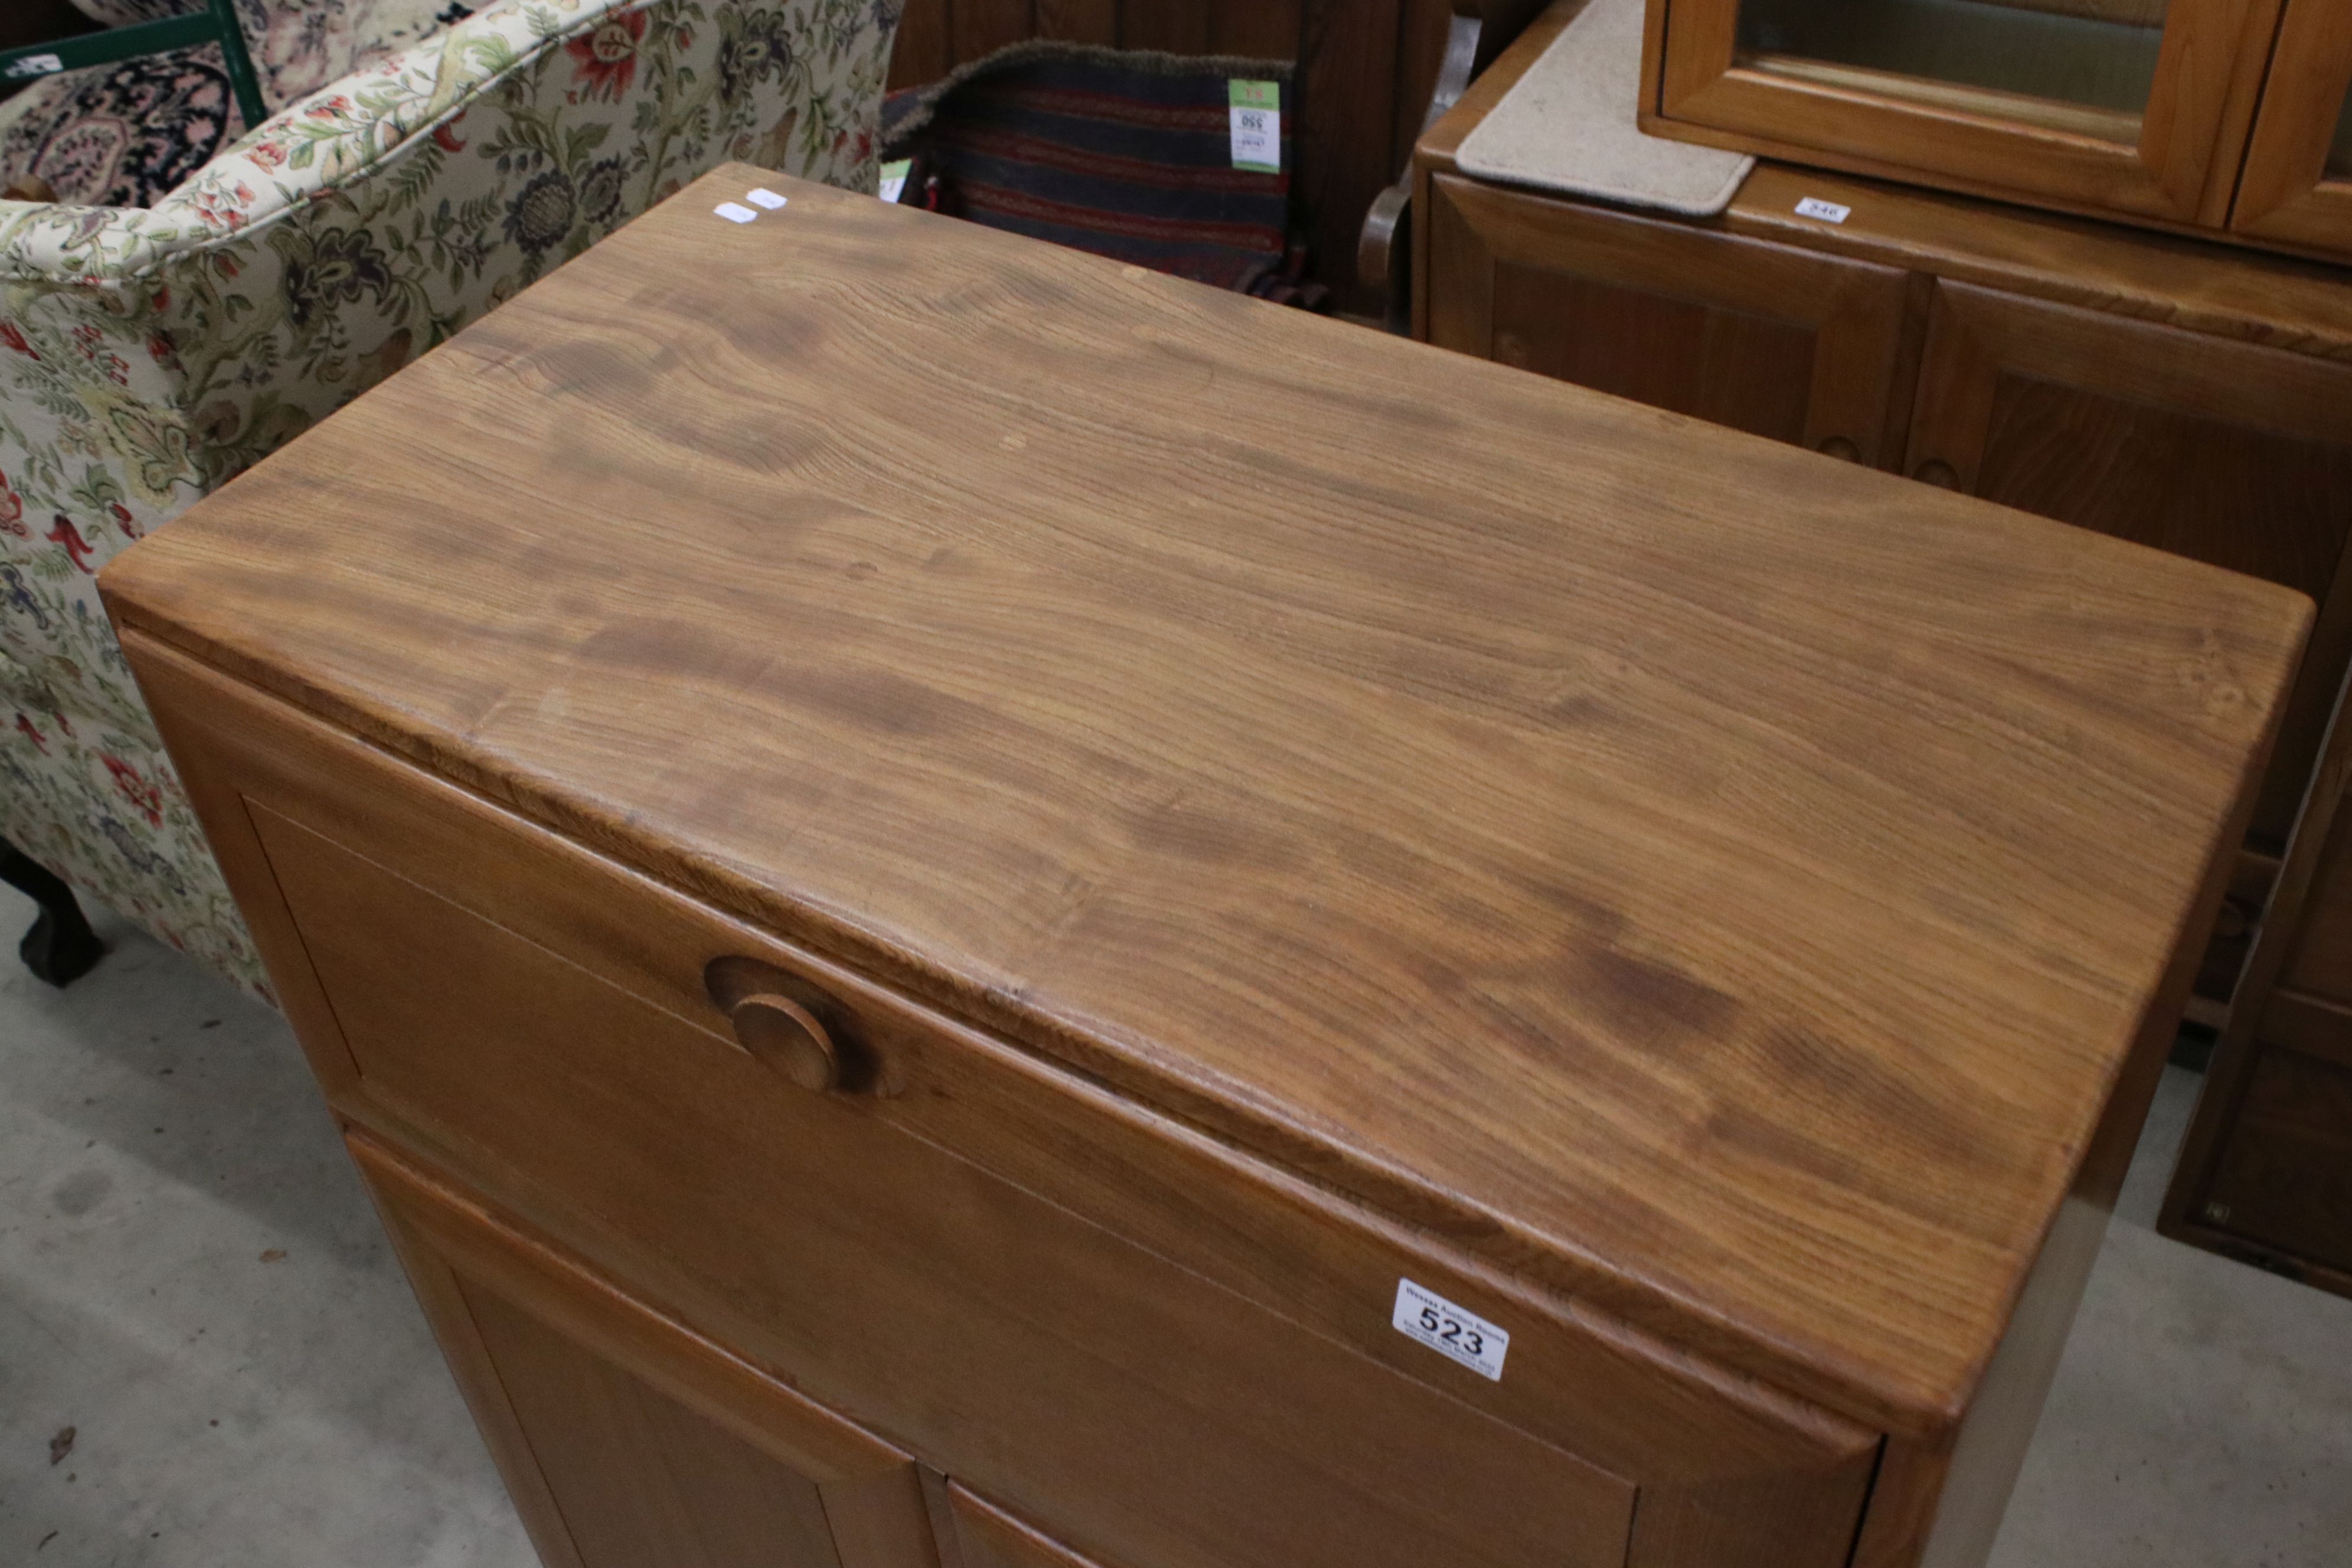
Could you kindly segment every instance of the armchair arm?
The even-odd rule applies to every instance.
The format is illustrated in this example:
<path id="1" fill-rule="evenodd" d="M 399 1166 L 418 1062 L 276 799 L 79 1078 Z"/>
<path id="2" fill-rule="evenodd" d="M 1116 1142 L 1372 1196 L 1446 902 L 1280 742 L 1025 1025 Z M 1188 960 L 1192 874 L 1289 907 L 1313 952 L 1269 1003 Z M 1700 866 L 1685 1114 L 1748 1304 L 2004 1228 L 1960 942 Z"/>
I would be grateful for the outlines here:
<path id="1" fill-rule="evenodd" d="M 1454 0 L 1448 34 L 1430 101 L 1419 125 L 1423 133 L 1454 105 L 1468 86 L 1523 29 L 1548 0 Z M 1410 330 L 1411 293 L 1410 262 L 1412 154 L 1409 148 L 1400 179 L 1376 195 L 1360 235 L 1357 265 L 1359 281 L 1381 289 L 1388 329 L 1400 334 Z"/>

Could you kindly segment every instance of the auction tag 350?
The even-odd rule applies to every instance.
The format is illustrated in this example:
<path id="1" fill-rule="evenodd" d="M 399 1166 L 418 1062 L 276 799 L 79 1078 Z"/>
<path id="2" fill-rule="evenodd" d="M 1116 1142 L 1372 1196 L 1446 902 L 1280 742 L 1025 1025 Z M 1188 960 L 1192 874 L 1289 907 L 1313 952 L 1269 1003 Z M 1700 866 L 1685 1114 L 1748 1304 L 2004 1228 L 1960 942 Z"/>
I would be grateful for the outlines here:
<path id="1" fill-rule="evenodd" d="M 1280 84 L 1276 80 L 1229 79 L 1229 109 L 1231 159 L 1234 168 L 1273 174 L 1281 173 Z"/>
<path id="2" fill-rule="evenodd" d="M 1499 1381 L 1509 1341 L 1508 1331 L 1408 1279 L 1400 1279 L 1391 1325 L 1402 1333 L 1456 1361 L 1490 1380 Z"/>

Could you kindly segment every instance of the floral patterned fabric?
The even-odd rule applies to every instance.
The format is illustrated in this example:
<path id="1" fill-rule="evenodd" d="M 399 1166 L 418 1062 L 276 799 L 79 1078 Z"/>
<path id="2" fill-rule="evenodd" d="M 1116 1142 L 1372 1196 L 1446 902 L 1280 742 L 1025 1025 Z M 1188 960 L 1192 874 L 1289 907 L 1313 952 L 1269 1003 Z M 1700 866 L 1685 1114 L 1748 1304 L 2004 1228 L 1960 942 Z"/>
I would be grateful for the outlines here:
<path id="1" fill-rule="evenodd" d="M 732 157 L 871 190 L 874 128 L 898 10 L 896 0 L 501 0 L 409 49 L 288 108 L 149 210 L 0 203 L 0 834 L 84 889 L 265 995 L 261 970 L 144 710 L 95 594 L 93 574 L 113 552 L 708 168 Z"/>
<path id="2" fill-rule="evenodd" d="M 151 206 L 247 129 L 232 94 L 218 45 L 205 46 L 86 68 L 43 79 L 0 103 L 0 184 L 37 175 L 67 203 Z M 243 32 L 255 62 L 265 103 L 273 112 L 344 76 L 373 66 L 470 16 L 485 0 L 236 0 Z M 202 8 L 204 0 L 78 0 L 80 10 L 110 26 L 124 26 Z"/>

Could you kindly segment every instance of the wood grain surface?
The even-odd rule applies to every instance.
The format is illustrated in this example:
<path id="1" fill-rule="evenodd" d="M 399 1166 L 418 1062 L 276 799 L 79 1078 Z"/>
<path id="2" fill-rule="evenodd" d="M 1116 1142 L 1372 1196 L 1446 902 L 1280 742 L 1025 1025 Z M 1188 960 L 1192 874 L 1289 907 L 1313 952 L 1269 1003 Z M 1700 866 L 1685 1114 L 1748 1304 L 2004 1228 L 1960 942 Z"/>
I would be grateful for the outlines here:
<path id="1" fill-rule="evenodd" d="M 2139 548 L 1436 350 L 734 165 L 701 181 L 119 557 L 104 584 L 117 616 L 637 868 L 1481 1253 L 1771 1352 L 1922 1419 L 1956 1415 L 1990 1355 L 2176 948 L 2200 941 L 2198 889 L 2237 823 L 2312 612 L 2298 595 Z M 761 182 L 789 193 L 790 208 L 739 227 L 709 209 Z"/>

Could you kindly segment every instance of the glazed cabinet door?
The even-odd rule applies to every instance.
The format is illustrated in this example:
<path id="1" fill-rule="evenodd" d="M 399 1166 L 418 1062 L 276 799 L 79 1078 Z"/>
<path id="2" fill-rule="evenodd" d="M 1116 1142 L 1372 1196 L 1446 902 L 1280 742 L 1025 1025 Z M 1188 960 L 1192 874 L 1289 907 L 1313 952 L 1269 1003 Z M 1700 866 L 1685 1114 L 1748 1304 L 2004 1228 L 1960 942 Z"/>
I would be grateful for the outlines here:
<path id="1" fill-rule="evenodd" d="M 2254 848 L 2276 854 L 2288 837 L 2352 647 L 2352 600 L 2342 568 L 2352 521 L 2352 365 L 1967 286 L 1940 282 L 1932 306 L 1906 469 L 1915 478 L 2294 587 L 2322 606 L 2250 828 Z"/>
<path id="2" fill-rule="evenodd" d="M 1872 465 L 1891 465 L 1897 455 L 1889 413 L 1906 406 L 1898 392 L 1906 277 L 1895 268 L 1516 192 L 1443 174 L 1433 177 L 1423 335 L 1432 342 L 1726 426 Z"/>
<path id="3" fill-rule="evenodd" d="M 2234 178 L 2267 57 L 2280 0 L 1650 0 L 1643 112 L 1666 133 L 1994 195 L 2176 223 L 2218 223 Z"/>
<path id="4" fill-rule="evenodd" d="M 919 1470 L 905 1456 L 736 1356 L 631 1300 L 571 1258 L 548 1247 L 362 1133 L 350 1143 L 416 1290 L 544 1563 L 563 1568 L 940 1568 Z"/>
<path id="5" fill-rule="evenodd" d="M 2244 234 L 2294 246 L 2352 257 L 2352 8 L 2338 0 L 2288 0 L 2231 218 L 2231 227 Z"/>

